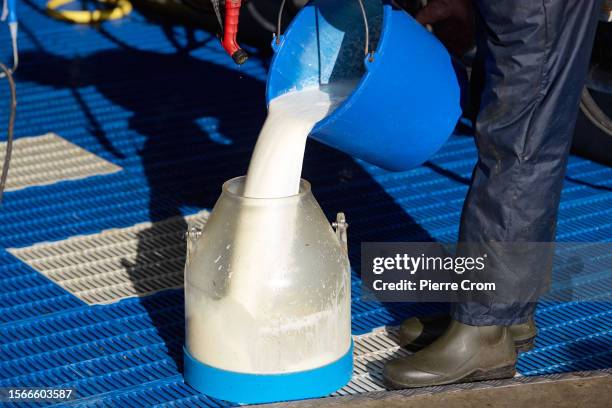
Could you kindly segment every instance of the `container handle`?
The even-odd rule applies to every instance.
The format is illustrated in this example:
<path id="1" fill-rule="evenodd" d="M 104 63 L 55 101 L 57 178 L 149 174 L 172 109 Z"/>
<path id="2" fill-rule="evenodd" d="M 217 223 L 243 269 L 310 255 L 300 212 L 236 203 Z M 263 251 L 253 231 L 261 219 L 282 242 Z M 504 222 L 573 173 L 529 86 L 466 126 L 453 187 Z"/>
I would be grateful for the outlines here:
<path id="1" fill-rule="evenodd" d="M 186 266 L 189 265 L 191 258 L 193 254 L 196 243 L 202 235 L 203 231 L 199 226 L 189 226 L 188 230 L 185 232 L 184 237 L 186 241 Z"/>
<path id="2" fill-rule="evenodd" d="M 365 34 L 365 41 L 364 52 L 366 56 L 368 56 L 370 62 L 372 62 L 374 58 L 374 52 L 370 50 L 369 37 L 369 25 L 365 8 L 363 0 L 357 0 L 359 4 L 361 12 L 363 17 Z M 286 1 L 287 0 L 282 0 L 279 11 L 277 19 L 277 24 L 275 38 L 275 42 L 277 46 L 280 45 L 281 32 L 282 20 L 282 15 Z"/>
<path id="3" fill-rule="evenodd" d="M 337 215 L 336 221 L 332 223 L 332 227 L 335 229 L 336 235 L 342 247 L 346 254 L 348 254 L 348 247 L 347 230 L 349 225 L 346 221 L 345 213 L 339 212 Z"/>

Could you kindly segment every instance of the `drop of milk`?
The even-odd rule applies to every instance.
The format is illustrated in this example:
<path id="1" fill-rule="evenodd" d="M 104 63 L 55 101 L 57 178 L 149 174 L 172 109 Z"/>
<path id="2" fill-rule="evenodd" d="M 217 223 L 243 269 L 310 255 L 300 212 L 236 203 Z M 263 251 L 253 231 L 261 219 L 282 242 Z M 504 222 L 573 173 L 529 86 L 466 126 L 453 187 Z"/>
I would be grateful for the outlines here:
<path id="1" fill-rule="evenodd" d="M 322 87 L 317 86 L 298 91 L 285 94 L 272 100 L 270 104 L 267 118 L 259 135 L 253 155 L 248 170 L 244 195 L 253 198 L 277 198 L 298 195 L 306 141 L 308 136 L 316 124 L 331 113 L 342 103 L 355 87 L 355 81 L 341 81 Z"/>

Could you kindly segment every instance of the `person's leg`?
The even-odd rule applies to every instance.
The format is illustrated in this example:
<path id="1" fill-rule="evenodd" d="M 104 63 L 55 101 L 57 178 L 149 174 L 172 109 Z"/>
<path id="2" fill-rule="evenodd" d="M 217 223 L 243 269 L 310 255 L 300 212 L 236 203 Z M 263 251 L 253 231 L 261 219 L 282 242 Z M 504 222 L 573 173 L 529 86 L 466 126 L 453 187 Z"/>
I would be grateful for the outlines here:
<path id="1" fill-rule="evenodd" d="M 581 90 L 586 76 L 600 0 L 513 0 L 499 1 L 475 0 L 477 11 L 484 26 L 479 44 L 484 61 L 485 80 L 476 127 L 476 139 L 479 155 L 461 220 L 460 241 L 485 245 L 492 242 L 550 242 L 554 240 L 558 206 Z M 451 312 L 453 320 L 446 332 L 429 346 L 410 356 L 388 362 L 383 373 L 386 383 L 395 388 L 424 386 L 513 376 L 516 357 L 510 332 L 507 326 L 528 321 L 536 304 L 521 302 L 510 304 L 494 297 L 486 301 L 453 304 Z M 546 281 L 548 272 L 526 260 L 505 252 L 500 245 L 492 245 L 486 249 L 494 252 L 488 255 L 495 260 L 492 272 L 503 290 L 512 290 L 513 281 L 517 288 Z M 502 267 L 496 275 L 495 266 Z"/>
<path id="2" fill-rule="evenodd" d="M 485 79 L 475 133 L 479 156 L 462 214 L 460 233 L 460 242 L 484 244 L 489 256 L 506 265 L 498 270 L 488 271 L 508 299 L 513 287 L 519 289 L 524 281 L 534 288 L 546 280 L 550 271 L 545 261 L 547 254 L 535 254 L 547 250 L 546 246 L 527 248 L 536 262 L 527 262 L 514 258 L 510 250 L 506 254 L 502 245 L 488 246 L 487 242 L 554 242 L 558 206 L 582 88 L 584 84 L 601 2 L 597 0 L 519 0 L 496 2 L 475 1 L 484 29 L 484 37 L 479 41 L 485 66 Z M 488 304 L 476 302 L 455 304 L 452 310 L 453 318 L 469 325 L 512 325 L 526 322 L 533 314 L 535 303 L 509 303 L 492 298 Z"/>
<path id="3" fill-rule="evenodd" d="M 475 12 L 474 15 L 474 23 L 475 43 L 476 51 L 471 65 L 471 69 L 469 77 L 469 102 L 466 110 L 465 108 L 463 114 L 466 117 L 475 125 L 480 109 L 482 95 L 485 84 L 485 57 L 486 33 L 484 23 L 480 14 Z"/>

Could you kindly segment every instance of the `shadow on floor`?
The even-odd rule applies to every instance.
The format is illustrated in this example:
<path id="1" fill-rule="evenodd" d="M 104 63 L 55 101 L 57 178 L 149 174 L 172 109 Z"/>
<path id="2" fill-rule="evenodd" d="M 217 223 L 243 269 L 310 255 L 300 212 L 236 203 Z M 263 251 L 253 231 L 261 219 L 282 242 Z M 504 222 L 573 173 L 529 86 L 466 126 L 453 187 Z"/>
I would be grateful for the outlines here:
<path id="1" fill-rule="evenodd" d="M 19 80 L 33 82 L 60 90 L 68 90 L 90 123 L 90 134 L 116 158 L 121 159 L 131 154 L 114 145 L 112 136 L 106 133 L 102 109 L 98 113 L 86 104 L 87 97 L 98 100 L 98 94 L 113 106 L 129 112 L 128 129 L 146 138 L 138 152 L 149 191 L 149 219 L 154 223 L 151 228 L 139 234 L 138 254 L 135 262 L 125 266 L 133 277 L 133 285 L 147 293 L 156 280 L 151 278 L 143 285 L 142 276 L 168 273 L 168 265 L 183 264 L 184 254 L 169 262 L 161 248 L 170 245 L 176 246 L 180 255 L 185 253 L 184 233 L 188 227 L 184 220 L 170 234 L 157 222 L 172 217 L 182 217 L 181 207 L 211 208 L 219 195 L 221 184 L 228 179 L 245 173 L 256 137 L 265 117 L 264 83 L 234 69 L 201 60 L 192 56 L 188 48 L 172 53 L 161 53 L 139 50 L 116 41 L 117 47 L 72 59 L 46 52 L 39 44 L 38 50 L 22 52 Z M 431 237 L 351 158 L 312 141 L 308 147 L 303 176 L 313 182 L 315 195 L 331 219 L 337 211 L 345 211 L 350 223 L 350 253 L 358 259 L 361 241 L 432 241 Z M 179 369 L 182 365 L 183 329 L 160 312 L 156 301 L 149 296 L 140 300 Z M 399 318 L 401 314 L 396 304 L 385 305 L 391 314 Z M 393 228 L 372 229 L 371 219 L 376 214 L 376 222 Z M 166 234 L 164 241 L 151 239 Z"/>

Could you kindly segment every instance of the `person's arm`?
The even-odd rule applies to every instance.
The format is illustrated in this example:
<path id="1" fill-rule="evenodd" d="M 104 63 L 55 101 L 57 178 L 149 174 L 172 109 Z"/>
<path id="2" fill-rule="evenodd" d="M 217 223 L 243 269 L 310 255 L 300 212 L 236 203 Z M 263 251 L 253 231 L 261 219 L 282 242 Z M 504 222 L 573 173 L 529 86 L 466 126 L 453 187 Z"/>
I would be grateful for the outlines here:
<path id="1" fill-rule="evenodd" d="M 433 30 L 436 35 L 452 53 L 461 56 L 467 52 L 472 47 L 474 40 L 474 9 L 471 0 L 430 0 L 427 5 L 418 11 L 415 16 L 416 20 L 424 25 L 433 27 Z"/>

